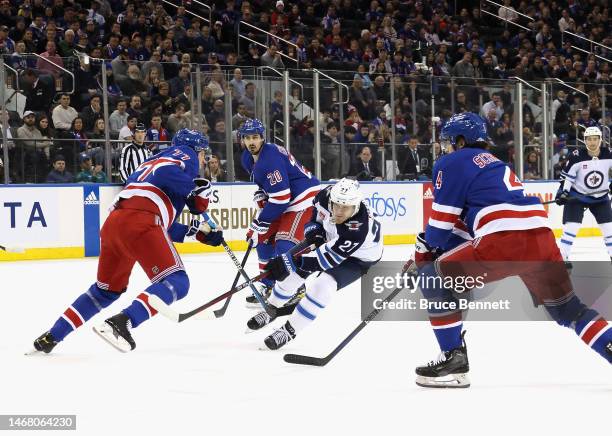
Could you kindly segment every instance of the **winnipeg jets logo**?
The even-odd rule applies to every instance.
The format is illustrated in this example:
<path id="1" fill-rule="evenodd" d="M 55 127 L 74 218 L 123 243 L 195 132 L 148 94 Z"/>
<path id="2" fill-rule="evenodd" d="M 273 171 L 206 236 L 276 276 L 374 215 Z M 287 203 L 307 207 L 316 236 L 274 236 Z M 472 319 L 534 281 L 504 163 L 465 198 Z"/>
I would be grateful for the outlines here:
<path id="1" fill-rule="evenodd" d="M 346 224 L 348 228 L 348 230 L 358 231 L 361 226 L 364 223 L 357 221 L 348 221 Z"/>
<path id="2" fill-rule="evenodd" d="M 595 170 L 590 172 L 585 176 L 584 181 L 585 184 L 588 188 L 593 189 L 599 188 L 603 183 L 604 179 L 604 176 L 602 172 Z"/>

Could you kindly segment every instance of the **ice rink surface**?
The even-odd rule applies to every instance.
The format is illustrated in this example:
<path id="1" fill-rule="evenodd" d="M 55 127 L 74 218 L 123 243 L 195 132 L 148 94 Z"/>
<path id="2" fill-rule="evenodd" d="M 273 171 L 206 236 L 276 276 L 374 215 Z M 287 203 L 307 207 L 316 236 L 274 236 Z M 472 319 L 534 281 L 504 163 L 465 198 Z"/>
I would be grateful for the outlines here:
<path id="1" fill-rule="evenodd" d="M 127 294 L 57 346 L 52 355 L 23 356 L 35 338 L 48 329 L 67 306 L 95 280 L 97 259 L 0 263 L 2 282 L 0 361 L 0 414 L 77 414 L 77 430 L 52 434 L 91 435 L 339 435 L 488 435 L 549 434 L 554 435 L 609 434 L 612 405 L 612 373 L 608 364 L 580 341 L 573 332 L 549 322 L 466 322 L 472 388 L 456 390 L 424 389 L 414 385 L 414 367 L 436 357 L 439 352 L 428 322 L 373 322 L 325 368 L 293 366 L 281 360 L 286 352 L 324 356 L 360 322 L 359 284 L 341 291 L 313 325 L 280 351 L 260 351 L 263 339 L 272 329 L 245 336 L 246 320 L 256 312 L 244 307 L 245 291 L 235 296 L 225 317 L 216 321 L 190 319 L 178 325 L 158 316 L 133 331 L 138 348 L 127 355 L 116 351 L 91 332 L 91 327 L 127 306 L 148 283 L 145 274 L 136 266 Z M 225 253 L 183 256 L 191 281 L 190 295 L 175 305 L 184 312 L 228 290 L 236 271 Z M 576 260 L 607 259 L 601 238 L 578 238 L 573 255 Z M 413 247 L 390 246 L 385 248 L 385 260 L 402 260 L 408 257 Z M 249 272 L 254 275 L 257 263 L 253 255 L 249 261 Z"/>

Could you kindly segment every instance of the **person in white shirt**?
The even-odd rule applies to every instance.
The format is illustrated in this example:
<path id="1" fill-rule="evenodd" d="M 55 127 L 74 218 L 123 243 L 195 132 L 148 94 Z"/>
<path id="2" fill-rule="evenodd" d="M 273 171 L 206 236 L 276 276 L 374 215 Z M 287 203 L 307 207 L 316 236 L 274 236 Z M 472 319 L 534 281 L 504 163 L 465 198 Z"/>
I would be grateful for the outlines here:
<path id="1" fill-rule="evenodd" d="M 127 102 L 124 100 L 119 100 L 117 103 L 116 110 L 110 115 L 109 120 L 109 125 L 110 131 L 113 136 L 117 135 L 118 137 L 119 132 L 127 123 L 129 115 L 126 110 L 127 108 Z"/>
<path id="2" fill-rule="evenodd" d="M 60 104 L 53 109 L 52 114 L 52 118 L 54 126 L 56 130 L 60 130 L 69 131 L 71 127 L 72 122 L 78 115 L 77 111 L 72 107 L 70 105 L 70 95 L 66 93 L 62 93 L 60 99 Z"/>
<path id="3" fill-rule="evenodd" d="M 518 19 L 518 15 L 516 11 L 511 5 L 511 0 L 504 0 L 504 6 L 500 7 L 498 11 L 498 14 L 500 18 L 510 21 L 514 22 Z"/>
<path id="4" fill-rule="evenodd" d="M 121 145 L 125 145 L 129 143 L 133 140 L 134 136 L 134 130 L 137 124 L 137 116 L 128 116 L 127 124 L 120 129 L 118 136 L 118 141 L 126 141 L 123 143 L 118 143 Z"/>

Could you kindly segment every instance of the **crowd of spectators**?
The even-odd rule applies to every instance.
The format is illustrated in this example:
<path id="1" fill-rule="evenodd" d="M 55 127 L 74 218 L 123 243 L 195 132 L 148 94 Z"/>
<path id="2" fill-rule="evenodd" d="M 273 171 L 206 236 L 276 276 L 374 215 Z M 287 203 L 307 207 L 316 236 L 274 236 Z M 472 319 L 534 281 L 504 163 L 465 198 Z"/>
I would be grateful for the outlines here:
<path id="1" fill-rule="evenodd" d="M 59 154 L 68 170 L 77 173 L 85 154 L 95 169 L 104 163 L 102 142 L 105 137 L 101 96 L 109 94 L 109 136 L 114 140 L 113 163 L 123 143 L 130 141 L 137 122 L 147 125 L 147 140 L 153 150 L 163 148 L 179 128 L 201 125 L 212 141 L 218 169 L 211 170 L 219 180 L 226 177 L 223 165 L 227 159 L 226 128 L 234 139 L 234 162 L 240 162 L 236 131 L 245 119 L 267 109 L 270 131 L 283 116 L 283 94 L 278 88 L 264 108 L 258 108 L 253 68 L 264 65 L 278 69 L 291 68 L 297 80 L 312 76 L 301 69 L 323 68 L 350 88 L 342 124 L 337 94 L 323 95 L 322 132 L 314 132 L 311 86 L 291 88 L 291 151 L 310 168 L 314 168 L 313 145 L 315 135 L 321 135 L 323 179 L 338 177 L 344 171 L 375 179 L 383 177 L 379 149 L 388 148 L 395 133 L 399 172 L 405 179 L 427 178 L 435 135 L 453 110 L 479 112 L 485 121 L 497 156 L 512 163 L 515 132 L 513 86 L 508 78 L 516 76 L 536 85 L 548 78 L 559 78 L 581 92 L 557 85 L 551 87 L 555 97 L 552 107 L 557 152 L 576 142 L 577 124 L 610 126 L 610 102 L 604 103 L 608 87 L 611 53 L 602 46 L 612 46 L 612 31 L 607 0 L 562 0 L 551 2 L 504 0 L 502 8 L 480 1 L 356 0 L 231 0 L 211 2 L 210 24 L 208 10 L 195 2 L 129 0 L 0 0 L 0 50 L 5 63 L 20 74 L 18 82 L 7 69 L 7 84 L 21 89 L 26 98 L 23 116 L 9 112 L 6 121 L 11 128 L 11 179 L 16 182 L 43 182 L 52 168 L 55 172 Z M 523 134 L 530 177 L 543 177 L 539 170 L 542 118 L 538 92 L 524 93 L 523 99 Z M 203 89 L 195 91 L 194 66 L 201 63 Z M 196 120 L 193 100 L 200 92 L 203 118 Z M 568 31 L 603 45 L 588 44 L 561 32 Z M 485 3 L 488 11 L 507 20 L 495 18 L 479 9 Z M 438 123 L 432 126 L 432 99 Z M 226 111 L 230 111 L 231 126 L 226 126 Z M 255 43 L 237 38 L 237 31 Z M 245 178 L 236 164 L 237 178 Z M 268 33 L 258 32 L 245 22 Z"/>

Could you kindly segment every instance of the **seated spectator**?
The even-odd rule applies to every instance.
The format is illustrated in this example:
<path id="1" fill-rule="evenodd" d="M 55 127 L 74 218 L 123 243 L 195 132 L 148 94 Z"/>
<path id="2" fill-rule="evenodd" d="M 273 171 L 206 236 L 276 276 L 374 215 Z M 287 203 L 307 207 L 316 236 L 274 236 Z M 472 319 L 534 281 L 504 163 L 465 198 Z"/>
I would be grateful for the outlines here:
<path id="1" fill-rule="evenodd" d="M 212 72 L 210 81 L 207 86 L 207 88 L 211 89 L 213 98 L 216 99 L 223 99 L 225 95 L 225 88 L 226 90 L 225 80 L 223 77 L 223 71 L 219 68 L 215 68 Z"/>
<path id="2" fill-rule="evenodd" d="M 182 65 L 180 69 L 177 77 L 174 77 L 168 81 L 170 88 L 170 96 L 174 98 L 178 96 L 184 92 L 185 84 L 189 83 L 191 79 L 191 69 L 189 65 Z"/>
<path id="3" fill-rule="evenodd" d="M 162 119 L 161 115 L 157 114 L 152 116 L 151 121 L 151 127 L 147 130 L 146 137 L 146 141 L 149 142 L 148 147 L 155 153 L 156 153 L 169 147 L 170 135 L 167 129 L 162 126 Z"/>
<path id="4" fill-rule="evenodd" d="M 326 127 L 326 130 L 321 139 L 322 180 L 338 179 L 340 175 L 340 161 L 341 157 L 340 150 L 340 139 L 338 127 L 334 122 L 329 122 Z"/>
<path id="5" fill-rule="evenodd" d="M 487 118 L 491 110 L 495 110 L 496 122 L 500 120 L 504 112 L 503 103 L 498 93 L 493 93 L 490 101 L 489 101 L 482 106 L 480 114 L 482 118 Z"/>
<path id="6" fill-rule="evenodd" d="M 66 169 L 66 164 L 64 156 L 59 154 L 54 157 L 53 162 L 53 168 L 48 174 L 46 179 L 46 183 L 73 183 L 74 179 L 73 175 L 68 171 Z"/>
<path id="7" fill-rule="evenodd" d="M 185 115 L 185 105 L 180 103 L 176 105 L 174 113 L 170 115 L 167 122 L 167 126 L 170 134 L 172 136 L 181 129 L 184 128 L 191 129 L 192 124 L 191 118 Z"/>
<path id="8" fill-rule="evenodd" d="M 250 118 L 254 117 L 255 111 L 255 84 L 251 82 L 248 82 L 245 87 L 245 93 L 239 101 L 241 103 L 245 106 L 247 113 L 248 117 Z"/>
<path id="9" fill-rule="evenodd" d="M 168 83 L 164 81 L 160 82 L 157 95 L 156 95 L 151 98 L 151 103 L 159 102 L 162 106 L 162 111 L 165 116 L 171 113 L 173 108 L 174 103 L 174 99 L 170 95 L 170 87 Z"/>
<path id="10" fill-rule="evenodd" d="M 50 126 L 49 119 L 45 114 L 39 116 L 37 124 L 38 129 L 41 133 L 42 137 L 45 141 L 37 141 L 36 145 L 38 150 L 43 151 L 47 159 L 51 158 L 51 153 L 53 145 L 54 131 Z"/>
<path id="11" fill-rule="evenodd" d="M 133 64 L 128 67 L 128 76 L 124 79 L 119 82 L 119 86 L 122 93 L 124 95 L 130 96 L 139 95 L 143 98 L 148 97 L 148 90 L 146 85 L 141 78 L 139 66 Z"/>
<path id="12" fill-rule="evenodd" d="M 284 68 L 284 64 L 281 55 L 278 51 L 278 47 L 274 44 L 270 44 L 267 49 L 265 53 L 261 57 L 261 65 L 267 66 L 279 69 Z"/>
<path id="13" fill-rule="evenodd" d="M 17 129 L 17 139 L 16 144 L 15 161 L 20 167 L 18 171 L 21 182 L 37 182 L 37 175 L 42 176 L 42 170 L 46 171 L 47 165 L 47 158 L 44 152 L 37 147 L 37 142 L 43 139 L 41 132 L 37 129 L 35 114 L 31 111 L 25 111 L 22 119 L 24 124 Z"/>
<path id="14" fill-rule="evenodd" d="M 241 99 L 245 92 L 246 82 L 243 78 L 242 71 L 240 68 L 235 68 L 233 74 L 233 78 L 229 83 L 233 88 L 233 98 L 238 101 Z"/>
<path id="15" fill-rule="evenodd" d="M 73 121 L 78 115 L 77 111 L 70 104 L 71 99 L 69 94 L 63 93 L 65 94 L 61 94 L 60 100 L 60 104 L 55 107 L 52 112 L 52 117 L 54 126 L 56 130 L 60 130 L 66 132 L 70 130 Z"/>
<path id="16" fill-rule="evenodd" d="M 123 89 L 116 83 L 111 65 L 107 62 L 105 70 L 107 78 L 107 93 L 109 97 L 109 104 L 119 99 L 124 95 Z M 103 87 L 102 78 L 99 73 L 97 78 L 98 90 L 99 93 L 102 93 Z M 128 70 L 128 77 L 129 75 L 129 68 Z M 131 68 L 132 66 L 128 67 Z"/>
<path id="17" fill-rule="evenodd" d="M 538 156 L 537 152 L 532 151 L 527 154 L 525 161 L 524 172 L 524 178 L 528 180 L 538 179 L 542 179 L 540 168 Z"/>
<path id="18" fill-rule="evenodd" d="M 132 114 L 128 116 L 127 124 L 119 130 L 118 139 L 120 141 L 124 141 L 124 144 L 131 142 L 134 136 L 134 132 L 137 124 L 138 124 L 138 118 Z M 119 143 L 120 147 L 123 144 Z"/>
<path id="19" fill-rule="evenodd" d="M 140 95 L 132 95 L 131 99 L 130 100 L 129 108 L 127 110 L 128 114 L 137 118 L 141 121 L 143 113 L 142 108 L 142 99 Z"/>
<path id="20" fill-rule="evenodd" d="M 348 175 L 355 177 L 356 180 L 365 181 L 382 181 L 382 175 L 380 171 L 372 160 L 372 149 L 368 146 L 363 146 L 358 155 L 358 160 L 352 164 Z"/>
<path id="21" fill-rule="evenodd" d="M 120 131 L 123 127 L 127 125 L 129 115 L 127 112 L 127 104 L 125 100 L 122 99 L 117 102 L 116 106 L 116 110 L 109 116 L 109 122 L 110 134 L 113 139 L 118 137 Z"/>
<path id="22" fill-rule="evenodd" d="M 76 175 L 75 181 L 78 183 L 107 183 L 107 178 L 105 172 L 103 171 L 103 167 L 101 163 L 94 165 L 92 164 L 92 160 L 90 156 L 86 154 L 79 155 L 80 167 L 81 171 Z"/>
<path id="23" fill-rule="evenodd" d="M 43 72 L 51 75 L 57 80 L 61 78 L 62 72 L 61 68 L 63 68 L 64 64 L 62 58 L 57 54 L 56 45 L 55 41 L 48 41 L 46 44 L 46 51 L 42 53 L 38 59 L 36 68 L 39 72 Z"/>
<path id="24" fill-rule="evenodd" d="M 406 160 L 403 166 L 402 173 L 404 180 L 427 180 L 427 177 L 423 173 L 424 168 L 421 168 L 421 162 L 418 150 L 418 139 L 414 137 L 409 139 L 406 156 Z"/>
<path id="25" fill-rule="evenodd" d="M 209 138 L 213 152 L 219 156 L 222 160 L 226 155 L 226 132 L 224 119 L 220 118 L 215 121 L 213 127 L 213 131 L 210 133 Z"/>
<path id="26" fill-rule="evenodd" d="M 103 112 L 101 104 L 101 95 L 96 94 L 90 97 L 89 105 L 83 109 L 80 115 L 83 119 L 85 126 L 86 131 L 92 131 L 96 120 L 103 117 Z"/>
<path id="27" fill-rule="evenodd" d="M 227 181 L 227 176 L 225 170 L 221 166 L 220 161 L 218 156 L 213 154 L 207 164 L 204 170 L 204 177 L 212 182 L 223 182 Z"/>

